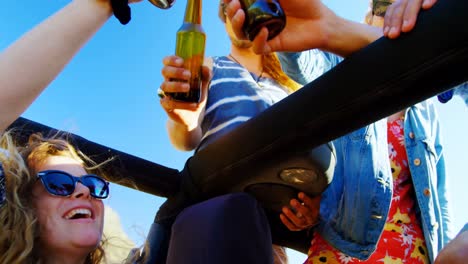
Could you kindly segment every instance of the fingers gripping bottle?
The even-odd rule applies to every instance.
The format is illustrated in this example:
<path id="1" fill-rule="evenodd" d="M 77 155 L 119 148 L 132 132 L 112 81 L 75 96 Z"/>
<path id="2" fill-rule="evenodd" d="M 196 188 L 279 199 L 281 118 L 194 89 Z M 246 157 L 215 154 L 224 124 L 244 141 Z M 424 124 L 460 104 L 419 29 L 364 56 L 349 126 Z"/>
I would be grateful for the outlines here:
<path id="1" fill-rule="evenodd" d="M 258 34 L 262 27 L 268 28 L 269 32 L 268 39 L 272 39 L 281 32 L 284 28 L 286 24 L 286 18 L 283 10 L 277 0 L 240 0 L 241 5 L 246 15 L 246 19 L 243 28 L 244 32 L 249 39 L 253 40 L 257 34 Z"/>
<path id="2" fill-rule="evenodd" d="M 190 90 L 187 92 L 168 93 L 174 100 L 189 102 L 199 102 L 201 98 L 201 71 L 204 59 L 206 36 L 201 24 L 202 6 L 202 0 L 187 0 L 187 4 L 185 12 L 184 22 L 177 32 L 176 43 L 176 55 L 184 59 L 184 68 L 190 70 L 191 74 L 191 79 L 189 80 Z"/>

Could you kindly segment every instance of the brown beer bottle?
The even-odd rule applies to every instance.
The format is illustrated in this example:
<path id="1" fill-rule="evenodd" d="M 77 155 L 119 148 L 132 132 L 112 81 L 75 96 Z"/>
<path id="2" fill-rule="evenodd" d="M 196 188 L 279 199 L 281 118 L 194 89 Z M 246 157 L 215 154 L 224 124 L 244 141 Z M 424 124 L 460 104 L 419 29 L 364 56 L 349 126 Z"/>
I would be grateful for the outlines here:
<path id="1" fill-rule="evenodd" d="M 189 80 L 190 88 L 189 92 L 165 93 L 175 100 L 189 102 L 199 102 L 201 98 L 201 68 L 203 64 L 206 38 L 204 31 L 201 25 L 202 5 L 202 0 L 187 0 L 187 4 L 185 12 L 184 22 L 177 32 L 176 43 L 176 55 L 184 59 L 184 68 L 190 70 L 191 74 L 191 79 Z"/>
<path id="2" fill-rule="evenodd" d="M 266 27 L 268 29 L 269 33 L 268 39 L 272 39 L 282 31 L 286 24 L 286 18 L 284 13 L 280 5 L 277 0 L 240 0 L 241 5 L 246 15 L 245 22 L 243 26 L 243 30 L 246 36 L 251 40 L 253 40 L 257 34 L 258 34 L 262 27 Z"/>
<path id="3" fill-rule="evenodd" d="M 153 4 L 155 6 L 162 9 L 168 9 L 174 5 L 175 0 L 149 0 L 149 2 Z"/>

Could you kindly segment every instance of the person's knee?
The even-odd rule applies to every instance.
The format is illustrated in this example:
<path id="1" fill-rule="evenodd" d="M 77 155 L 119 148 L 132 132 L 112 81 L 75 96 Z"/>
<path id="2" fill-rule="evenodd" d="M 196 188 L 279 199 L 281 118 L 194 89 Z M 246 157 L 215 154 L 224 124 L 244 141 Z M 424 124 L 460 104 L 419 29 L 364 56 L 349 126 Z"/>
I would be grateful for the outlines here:
<path id="1" fill-rule="evenodd" d="M 269 226 L 267 218 L 263 210 L 254 197 L 244 193 L 234 193 L 216 197 L 189 207 L 183 210 L 176 219 L 172 227 L 173 234 L 189 231 L 196 232 L 193 227 L 198 225 L 201 230 L 205 229 L 212 230 L 219 230 L 239 227 L 240 226 L 258 232 L 269 232 Z"/>
<path id="2" fill-rule="evenodd" d="M 264 213 L 255 198 L 245 193 L 234 193 L 213 198 L 189 207 L 183 210 L 177 218 L 174 224 L 173 228 L 183 224 L 186 218 L 190 219 L 190 222 L 194 222 L 198 219 L 203 219 L 204 222 L 213 220 L 217 221 L 222 218 L 228 218 L 233 217 L 237 218 L 241 216 L 247 216 L 264 217 Z"/>
<path id="3" fill-rule="evenodd" d="M 256 199 L 246 193 L 234 193 L 213 198 L 185 209 L 177 218 L 173 226 L 168 256 L 170 263 L 198 263 L 196 260 L 204 260 L 200 263 L 272 263 L 272 244 L 269 224 L 266 216 Z M 183 257 L 179 252 L 184 252 Z"/>
<path id="4" fill-rule="evenodd" d="M 232 215 L 237 217 L 242 216 L 252 216 L 259 217 L 259 213 L 262 217 L 264 214 L 263 210 L 255 198 L 248 194 L 244 193 L 234 193 L 232 194 L 224 195 L 219 197 L 217 201 L 218 205 L 218 210 L 222 210 L 222 211 L 225 216 Z M 243 215 L 239 215 L 240 212 Z"/>

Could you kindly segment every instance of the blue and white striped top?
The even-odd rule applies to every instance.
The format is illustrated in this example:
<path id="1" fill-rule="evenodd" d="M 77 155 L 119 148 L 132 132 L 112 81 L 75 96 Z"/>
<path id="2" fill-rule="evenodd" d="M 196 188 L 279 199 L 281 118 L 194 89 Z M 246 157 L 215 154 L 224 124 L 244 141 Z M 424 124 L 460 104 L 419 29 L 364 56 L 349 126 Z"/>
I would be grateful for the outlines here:
<path id="1" fill-rule="evenodd" d="M 230 131 L 284 98 L 288 95 L 288 91 L 274 80 L 270 78 L 260 77 L 250 72 L 238 63 L 232 61 L 226 56 L 220 57 L 213 57 L 213 77 L 209 89 L 205 114 L 204 119 L 201 126 L 203 134 L 202 140 L 199 146 L 201 148 L 213 140 Z"/>

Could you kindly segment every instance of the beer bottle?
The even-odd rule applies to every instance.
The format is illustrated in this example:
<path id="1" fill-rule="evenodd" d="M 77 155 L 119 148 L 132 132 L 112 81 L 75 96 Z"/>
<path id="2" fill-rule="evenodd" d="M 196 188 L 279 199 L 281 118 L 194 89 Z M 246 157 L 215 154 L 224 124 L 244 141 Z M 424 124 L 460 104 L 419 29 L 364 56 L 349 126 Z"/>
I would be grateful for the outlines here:
<path id="1" fill-rule="evenodd" d="M 201 25 L 202 4 L 202 0 L 187 0 L 187 4 L 185 12 L 184 22 L 177 32 L 176 43 L 176 55 L 184 59 L 184 68 L 188 69 L 191 73 L 191 77 L 189 81 L 190 86 L 190 90 L 187 92 L 165 93 L 170 96 L 175 100 L 189 102 L 199 102 L 201 98 L 201 68 L 203 64 L 206 36 Z"/>
<path id="2" fill-rule="evenodd" d="M 266 27 L 268 29 L 269 33 L 268 39 L 272 39 L 282 31 L 286 24 L 286 18 L 284 12 L 281 7 L 277 0 L 240 0 L 241 5 L 246 15 L 245 22 L 243 26 L 243 30 L 246 36 L 251 40 L 253 40 L 257 34 L 258 34 L 262 27 Z"/>
<path id="3" fill-rule="evenodd" d="M 149 2 L 153 4 L 155 6 L 162 9 L 168 9 L 173 6 L 175 0 L 149 0 Z"/>

